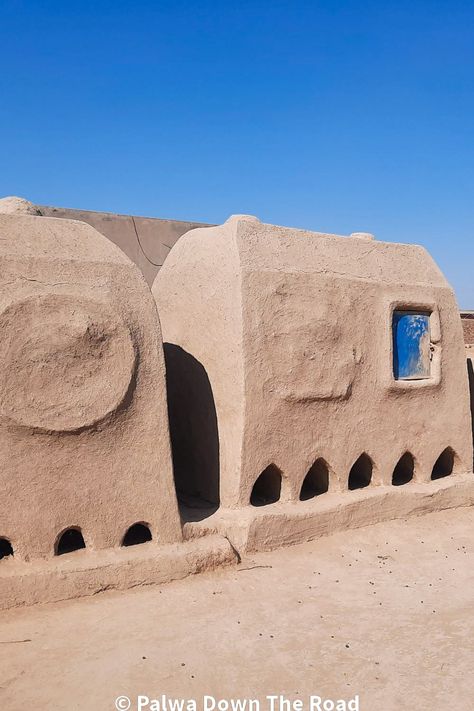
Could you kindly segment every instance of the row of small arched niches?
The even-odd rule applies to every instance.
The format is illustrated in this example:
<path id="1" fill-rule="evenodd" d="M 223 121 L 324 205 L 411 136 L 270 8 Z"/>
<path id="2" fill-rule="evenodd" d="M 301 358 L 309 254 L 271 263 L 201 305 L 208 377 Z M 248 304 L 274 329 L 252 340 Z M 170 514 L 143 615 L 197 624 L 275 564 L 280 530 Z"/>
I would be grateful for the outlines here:
<path id="1" fill-rule="evenodd" d="M 282 473 L 276 465 L 271 464 L 260 474 L 253 487 L 250 500 L 252 506 L 263 506 L 277 502 L 280 498 L 282 479 Z M 307 500 L 328 492 L 330 472 L 329 466 L 324 459 L 319 458 L 313 464 L 306 475 L 300 491 L 300 500 Z M 348 477 L 348 490 L 354 490 L 364 488 L 371 484 L 374 463 L 367 453 L 362 453 L 351 468 Z M 399 486 L 407 484 L 413 480 L 415 469 L 415 460 L 412 454 L 406 451 L 395 465 L 392 475 L 392 485 Z M 432 468 L 431 479 L 435 480 L 451 475 L 455 466 L 456 455 L 452 447 L 447 447 L 439 456 Z"/>
<path id="2" fill-rule="evenodd" d="M 261 506 L 277 502 L 280 497 L 282 474 L 277 465 L 271 464 L 260 474 L 253 487 L 250 502 L 253 506 Z M 328 492 L 329 486 L 329 467 L 323 459 L 318 458 L 308 472 L 303 482 L 300 493 L 300 500 L 307 500 Z M 352 466 L 348 478 L 348 490 L 354 490 L 364 488 L 370 485 L 372 477 L 373 462 L 367 454 L 363 453 Z M 86 547 L 81 529 L 75 526 L 65 530 L 59 537 L 54 547 L 54 555 L 63 555 Z M 406 452 L 397 462 L 392 475 L 392 485 L 399 486 L 407 484 L 414 478 L 415 460 L 411 452 Z M 456 455 L 452 448 L 447 447 L 440 455 L 433 466 L 431 478 L 433 480 L 448 476 L 453 472 Z M 152 535 L 149 526 L 144 523 L 135 523 L 127 530 L 122 541 L 122 546 L 132 546 L 152 540 Z M 14 549 L 9 539 L 0 537 L 0 559 L 14 555 Z"/>
<path id="3" fill-rule="evenodd" d="M 54 547 L 54 554 L 57 556 L 69 553 L 86 547 L 83 535 L 80 527 L 75 526 L 66 529 L 58 538 Z M 149 526 L 144 523 L 136 523 L 129 527 L 124 536 L 121 545 L 126 547 L 140 544 L 152 540 L 152 535 Z M 0 559 L 15 555 L 11 541 L 7 538 L 0 537 Z"/>

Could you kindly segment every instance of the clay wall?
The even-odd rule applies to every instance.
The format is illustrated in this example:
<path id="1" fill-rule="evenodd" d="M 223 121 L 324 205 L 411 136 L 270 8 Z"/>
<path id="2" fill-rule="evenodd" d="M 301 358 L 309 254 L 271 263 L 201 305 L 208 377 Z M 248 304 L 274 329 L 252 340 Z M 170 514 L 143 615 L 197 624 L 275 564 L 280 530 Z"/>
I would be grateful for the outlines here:
<path id="1" fill-rule="evenodd" d="M 150 286 L 170 250 L 182 234 L 194 228 L 202 226 L 202 223 L 140 217 L 102 212 L 95 212 L 75 209 L 44 206 L 37 206 L 43 216 L 79 220 L 89 224 L 115 244 L 138 266 Z"/>
<path id="2" fill-rule="evenodd" d="M 0 505 L 0 607 L 58 599 L 167 580 L 237 561 L 237 551 L 250 551 L 298 542 L 336 530 L 473 502 L 471 406 L 474 391 L 471 347 L 467 369 L 461 321 L 452 289 L 425 250 L 418 246 L 377 242 L 364 233 L 344 237 L 262 224 L 255 218 L 239 215 L 216 227 L 34 206 L 16 198 L 0 204 L 0 234 L 0 359 L 0 436 L 2 501 Z M 464 313 L 465 339 L 470 341 L 472 314 Z M 154 300 L 140 269 L 153 286 Z"/>
<path id="3" fill-rule="evenodd" d="M 197 229 L 184 236 L 171 252 L 152 286 L 161 318 L 165 349 L 179 349 L 187 359 L 193 359 L 209 383 L 207 405 L 219 456 L 220 504 L 229 508 L 276 501 L 298 501 L 305 486 L 332 491 L 391 484 L 394 479 L 428 481 L 442 470 L 470 471 L 472 458 L 468 387 L 461 325 L 453 292 L 427 252 L 418 246 L 376 242 L 361 234 L 347 238 L 261 224 L 256 218 L 236 217 L 219 227 Z M 394 311 L 428 314 L 430 329 L 427 351 L 432 361 L 428 379 L 397 380 L 394 376 L 392 325 Z M 188 425 L 176 417 L 171 437 L 183 447 L 187 432 L 193 429 L 189 392 L 178 391 L 179 370 L 168 370 L 170 410 L 188 410 Z M 194 466 L 190 496 L 206 491 L 207 467 Z M 188 440 L 188 459 L 198 462 L 192 453 L 193 442 Z M 193 410 L 206 407 L 194 399 Z"/>
<path id="4" fill-rule="evenodd" d="M 84 546 L 97 550 L 116 547 L 128 542 L 127 531 L 136 524 L 130 535 L 152 538 L 156 543 L 173 543 L 182 538 L 174 488 L 167 413 L 164 361 L 159 321 L 151 294 L 140 272 L 116 246 L 85 223 L 41 217 L 0 215 L 0 318 L 2 337 L 0 345 L 0 434 L 1 470 L 0 537 L 3 547 L 9 541 L 17 559 L 50 558 L 59 553 Z"/>

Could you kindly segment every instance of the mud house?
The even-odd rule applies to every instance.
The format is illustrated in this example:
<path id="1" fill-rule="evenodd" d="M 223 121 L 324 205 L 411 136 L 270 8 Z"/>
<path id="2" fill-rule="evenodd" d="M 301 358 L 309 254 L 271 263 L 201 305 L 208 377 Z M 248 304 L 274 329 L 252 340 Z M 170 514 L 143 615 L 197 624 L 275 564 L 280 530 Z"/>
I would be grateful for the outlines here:
<path id="1" fill-rule="evenodd" d="M 468 391 L 462 330 L 454 294 L 429 254 L 420 246 L 379 242 L 364 233 L 344 237 L 268 225 L 252 217 L 234 216 L 221 226 L 194 229 L 178 240 L 156 278 L 153 289 L 161 319 L 168 375 L 168 392 L 177 488 L 185 504 L 201 499 L 230 508 L 310 498 L 327 492 L 422 482 L 471 469 L 472 455 Z"/>
<path id="2" fill-rule="evenodd" d="M 426 511 L 473 504 L 472 443 L 467 370 L 461 323 L 453 292 L 427 252 L 419 246 L 378 242 L 363 232 L 346 237 L 267 225 L 250 216 L 234 216 L 218 227 L 162 221 L 128 221 L 118 216 L 86 214 L 89 224 L 98 222 L 108 238 L 83 221 L 46 216 L 56 211 L 16 199 L 0 201 L 0 357 L 0 451 L 2 455 L 0 518 L 0 608 L 56 600 L 175 579 L 196 572 L 238 562 L 241 553 L 304 541 L 333 531 Z M 154 261 L 147 260 L 144 235 L 156 247 Z M 154 281 L 152 292 L 137 265 Z M 134 263 L 113 242 L 126 245 Z"/>
<path id="3" fill-rule="evenodd" d="M 30 216 L 0 215 L 0 327 L 1 331 L 0 422 L 1 480 L 0 541 L 3 553 L 13 551 L 16 559 L 48 558 L 80 548 L 104 549 L 150 538 L 162 543 L 181 541 L 181 528 L 177 511 L 170 453 L 163 354 L 158 318 L 151 294 L 139 271 L 116 246 L 85 223 Z"/>

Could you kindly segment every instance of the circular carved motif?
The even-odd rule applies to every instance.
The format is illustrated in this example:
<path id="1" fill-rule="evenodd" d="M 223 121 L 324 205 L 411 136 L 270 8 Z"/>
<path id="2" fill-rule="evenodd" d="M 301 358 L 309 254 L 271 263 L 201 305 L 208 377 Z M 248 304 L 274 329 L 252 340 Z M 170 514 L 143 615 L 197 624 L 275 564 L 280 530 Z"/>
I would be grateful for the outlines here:
<path id="1" fill-rule="evenodd" d="M 130 332 L 123 322 L 103 304 L 86 299 L 51 294 L 44 296 L 36 296 L 11 304 L 0 316 L 0 399 L 2 414 L 21 425 L 51 431 L 70 431 L 93 425 L 115 410 L 122 402 L 129 388 L 135 365 L 135 353 Z"/>

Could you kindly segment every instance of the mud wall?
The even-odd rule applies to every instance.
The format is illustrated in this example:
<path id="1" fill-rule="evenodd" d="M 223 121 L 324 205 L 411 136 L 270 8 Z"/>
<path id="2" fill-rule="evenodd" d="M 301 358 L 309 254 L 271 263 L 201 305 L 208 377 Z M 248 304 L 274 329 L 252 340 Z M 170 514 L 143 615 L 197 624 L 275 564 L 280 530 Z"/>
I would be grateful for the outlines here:
<path id="1" fill-rule="evenodd" d="M 103 212 L 95 212 L 76 209 L 42 206 L 38 206 L 41 215 L 49 217 L 64 218 L 82 221 L 87 223 L 96 229 L 119 247 L 140 268 L 149 286 L 153 283 L 155 277 L 171 248 L 182 235 L 188 231 L 197 227 L 206 226 L 201 223 L 152 218 L 140 217 Z"/>

